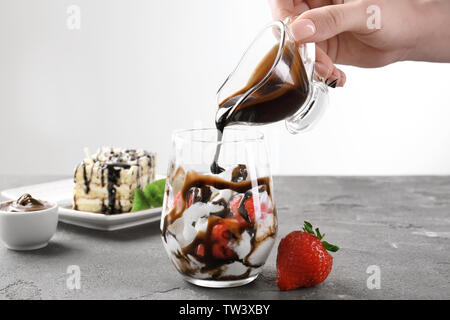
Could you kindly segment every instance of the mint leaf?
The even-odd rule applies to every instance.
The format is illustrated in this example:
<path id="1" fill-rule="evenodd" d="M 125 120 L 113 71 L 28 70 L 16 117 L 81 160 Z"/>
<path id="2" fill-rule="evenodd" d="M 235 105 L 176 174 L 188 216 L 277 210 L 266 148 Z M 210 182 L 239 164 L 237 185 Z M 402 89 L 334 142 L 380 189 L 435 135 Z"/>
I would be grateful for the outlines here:
<path id="1" fill-rule="evenodd" d="M 148 202 L 151 207 L 161 207 L 163 203 L 166 179 L 161 179 L 155 181 L 150 184 L 146 185 L 146 186 L 144 190 L 144 194 Z"/>
<path id="2" fill-rule="evenodd" d="M 332 252 L 337 252 L 339 249 L 339 247 L 331 244 L 325 241 L 322 241 L 322 243 L 325 249 Z"/>
<path id="3" fill-rule="evenodd" d="M 131 211 L 133 212 L 143 210 L 149 209 L 150 207 L 150 205 L 142 190 L 138 189 L 135 189 L 134 195 L 133 206 Z"/>

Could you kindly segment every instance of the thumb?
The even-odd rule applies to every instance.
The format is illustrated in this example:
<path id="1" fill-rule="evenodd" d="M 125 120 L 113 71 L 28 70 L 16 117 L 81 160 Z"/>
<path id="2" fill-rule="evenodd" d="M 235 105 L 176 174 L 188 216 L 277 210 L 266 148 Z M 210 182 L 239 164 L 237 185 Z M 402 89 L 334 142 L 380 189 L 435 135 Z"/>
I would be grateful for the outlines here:
<path id="1" fill-rule="evenodd" d="M 367 21 L 366 8 L 360 1 L 357 1 L 348 3 L 336 5 L 330 5 L 309 10 L 303 13 L 292 22 L 291 27 L 292 34 L 297 41 L 308 42 L 318 42 L 323 41 L 343 32 L 350 31 L 364 33 L 368 33 L 371 31 L 367 28 L 366 21 Z"/>

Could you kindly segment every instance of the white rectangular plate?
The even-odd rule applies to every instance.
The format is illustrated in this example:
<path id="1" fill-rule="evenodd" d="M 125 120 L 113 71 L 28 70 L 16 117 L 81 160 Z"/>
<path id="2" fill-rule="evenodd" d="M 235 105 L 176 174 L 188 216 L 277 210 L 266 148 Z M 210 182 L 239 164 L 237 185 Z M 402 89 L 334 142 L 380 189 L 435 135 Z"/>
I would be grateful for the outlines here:
<path id="1" fill-rule="evenodd" d="M 92 229 L 108 231 L 118 230 L 140 225 L 160 220 L 161 212 L 162 207 L 134 212 L 110 215 L 74 210 L 72 209 L 73 187 L 73 179 L 66 179 L 57 181 L 15 188 L 2 191 L 1 195 L 10 200 L 18 199 L 23 193 L 30 193 L 34 198 L 55 202 L 59 205 L 59 221 L 70 224 Z M 165 177 L 157 175 L 155 179 L 161 179 Z"/>

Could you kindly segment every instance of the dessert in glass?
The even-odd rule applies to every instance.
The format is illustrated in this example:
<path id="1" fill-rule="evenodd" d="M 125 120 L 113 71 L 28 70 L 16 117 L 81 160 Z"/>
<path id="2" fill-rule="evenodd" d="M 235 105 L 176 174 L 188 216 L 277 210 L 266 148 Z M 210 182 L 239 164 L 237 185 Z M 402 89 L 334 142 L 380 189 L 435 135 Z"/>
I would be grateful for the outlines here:
<path id="1" fill-rule="evenodd" d="M 171 261 L 186 280 L 197 285 L 209 287 L 232 287 L 246 284 L 254 280 L 261 271 L 274 244 L 277 230 L 277 218 L 266 145 L 262 134 L 250 129 L 228 128 L 223 133 L 222 140 L 217 142 L 217 129 L 199 129 L 176 131 L 173 136 L 173 154 L 169 165 L 161 221 L 162 241 Z M 219 170 L 211 171 L 212 167 Z"/>

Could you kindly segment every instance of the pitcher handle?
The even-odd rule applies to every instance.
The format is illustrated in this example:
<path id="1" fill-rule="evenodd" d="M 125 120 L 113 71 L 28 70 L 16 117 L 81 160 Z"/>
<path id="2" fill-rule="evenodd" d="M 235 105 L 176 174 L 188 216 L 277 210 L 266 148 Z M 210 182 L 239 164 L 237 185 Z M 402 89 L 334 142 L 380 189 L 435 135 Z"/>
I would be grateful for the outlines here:
<path id="1" fill-rule="evenodd" d="M 311 129 L 317 121 L 321 117 L 329 102 L 328 91 L 328 86 L 317 76 L 315 76 L 314 68 L 315 58 L 315 43 L 304 43 L 298 50 L 304 50 L 302 55 L 303 62 L 310 78 L 310 90 L 307 99 L 301 108 L 296 113 L 285 120 L 285 124 L 287 129 L 290 133 L 294 134 Z M 286 32 L 292 37 L 293 37 L 288 26 L 297 18 L 291 16 L 284 19 L 283 23 L 286 27 Z M 310 65 L 311 70 L 308 70 L 308 65 Z"/>

